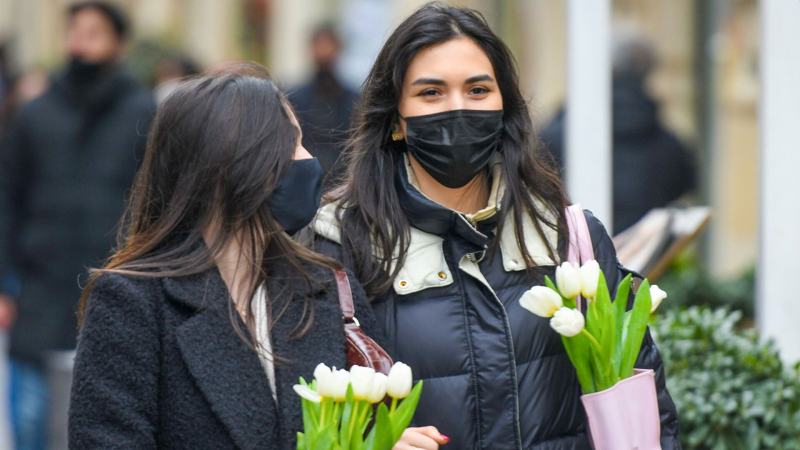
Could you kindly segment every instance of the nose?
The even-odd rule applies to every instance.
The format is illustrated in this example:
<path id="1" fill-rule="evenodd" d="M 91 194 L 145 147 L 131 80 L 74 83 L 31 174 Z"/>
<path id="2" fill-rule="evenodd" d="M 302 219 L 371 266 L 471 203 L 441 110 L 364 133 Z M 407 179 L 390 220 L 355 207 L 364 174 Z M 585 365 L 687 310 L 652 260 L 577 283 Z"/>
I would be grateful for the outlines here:
<path id="1" fill-rule="evenodd" d="M 448 111 L 464 109 L 465 107 L 465 99 L 460 95 L 448 95 L 447 108 Z"/>

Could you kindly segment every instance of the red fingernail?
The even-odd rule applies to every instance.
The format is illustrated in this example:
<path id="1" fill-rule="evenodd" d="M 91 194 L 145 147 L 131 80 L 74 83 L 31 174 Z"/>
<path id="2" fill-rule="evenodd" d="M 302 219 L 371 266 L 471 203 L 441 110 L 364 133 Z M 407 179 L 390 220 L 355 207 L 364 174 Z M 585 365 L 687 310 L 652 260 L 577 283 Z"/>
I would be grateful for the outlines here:
<path id="1" fill-rule="evenodd" d="M 440 435 L 445 441 L 449 442 L 450 440 L 450 438 L 449 437 L 445 435 L 440 433 Z"/>

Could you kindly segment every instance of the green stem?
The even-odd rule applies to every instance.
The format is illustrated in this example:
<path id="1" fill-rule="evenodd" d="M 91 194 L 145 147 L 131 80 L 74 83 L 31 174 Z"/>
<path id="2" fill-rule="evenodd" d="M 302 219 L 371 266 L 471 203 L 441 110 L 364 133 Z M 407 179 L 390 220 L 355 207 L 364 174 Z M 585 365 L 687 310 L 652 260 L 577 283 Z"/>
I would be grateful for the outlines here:
<path id="1" fill-rule="evenodd" d="M 394 418 L 393 417 L 397 406 L 398 400 L 397 398 L 392 398 L 391 406 L 390 411 L 390 418 Z"/>
<path id="2" fill-rule="evenodd" d="M 338 431 L 338 425 L 340 421 L 340 414 L 341 412 L 338 403 L 334 403 L 333 409 L 334 407 L 334 409 L 332 418 L 335 425 L 335 427 Z"/>
<path id="3" fill-rule="evenodd" d="M 325 414 L 326 410 L 325 405 L 326 402 L 322 399 L 320 407 L 320 411 L 319 426 L 321 428 L 323 428 L 325 424 Z"/>
<path id="4" fill-rule="evenodd" d="M 368 401 L 366 402 L 365 403 L 365 407 L 359 419 L 359 427 L 363 424 L 367 417 L 370 407 L 371 409 L 371 405 Z"/>
<path id="5" fill-rule="evenodd" d="M 360 403 L 358 400 L 354 401 L 353 408 L 351 414 L 350 420 L 350 424 L 348 436 L 349 436 L 348 442 L 352 442 L 352 438 L 354 430 L 354 425 L 357 420 L 356 420 L 358 412 L 358 408 Z"/>
<path id="6" fill-rule="evenodd" d="M 589 333 L 585 328 L 581 330 L 581 333 L 585 334 L 595 348 L 597 350 L 598 354 L 602 354 L 602 348 L 599 343 L 591 333 Z"/>

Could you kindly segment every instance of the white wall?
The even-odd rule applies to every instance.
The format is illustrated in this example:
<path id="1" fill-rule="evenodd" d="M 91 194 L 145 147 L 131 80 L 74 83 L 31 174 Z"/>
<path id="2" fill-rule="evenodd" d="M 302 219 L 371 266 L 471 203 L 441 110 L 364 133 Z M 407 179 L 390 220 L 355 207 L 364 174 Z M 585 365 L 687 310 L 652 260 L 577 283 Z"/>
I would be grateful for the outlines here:
<path id="1" fill-rule="evenodd" d="M 762 0 L 760 4 L 762 41 L 761 54 L 761 87 L 762 91 L 760 117 L 761 132 L 760 183 L 761 188 L 760 237 L 757 294 L 757 320 L 759 328 L 765 335 L 776 339 L 785 361 L 790 363 L 800 360 L 800 299 L 796 283 L 800 277 L 800 185 L 797 174 L 800 167 L 800 33 L 800 1 L 774 0 Z"/>

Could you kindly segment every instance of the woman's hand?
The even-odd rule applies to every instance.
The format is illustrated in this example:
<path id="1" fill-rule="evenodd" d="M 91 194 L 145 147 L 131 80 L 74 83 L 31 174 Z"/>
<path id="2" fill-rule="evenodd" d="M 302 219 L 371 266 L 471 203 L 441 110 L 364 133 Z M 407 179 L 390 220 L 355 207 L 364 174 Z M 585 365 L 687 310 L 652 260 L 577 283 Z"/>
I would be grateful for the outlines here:
<path id="1" fill-rule="evenodd" d="M 399 441 L 394 445 L 393 450 L 414 450 L 418 449 L 429 450 L 438 450 L 440 445 L 447 444 L 450 440 L 448 437 L 442 434 L 433 426 L 416 428 L 407 428 L 403 433 Z"/>

